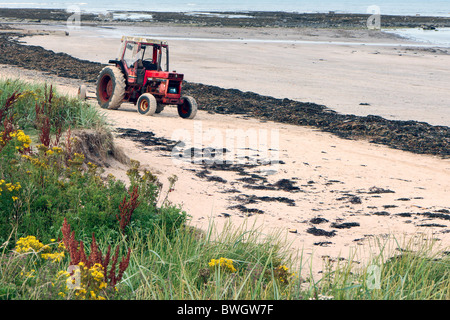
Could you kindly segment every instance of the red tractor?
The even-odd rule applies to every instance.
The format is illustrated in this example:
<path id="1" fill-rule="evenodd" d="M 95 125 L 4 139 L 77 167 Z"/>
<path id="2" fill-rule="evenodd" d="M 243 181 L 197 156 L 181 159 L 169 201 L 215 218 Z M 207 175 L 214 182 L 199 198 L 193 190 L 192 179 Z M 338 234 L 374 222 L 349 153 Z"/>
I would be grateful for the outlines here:
<path id="1" fill-rule="evenodd" d="M 106 109 L 118 109 L 123 102 L 130 102 L 137 105 L 137 110 L 140 114 L 150 116 L 163 110 L 165 105 L 177 105 L 179 116 L 186 119 L 193 119 L 197 112 L 197 104 L 194 98 L 181 95 L 183 74 L 169 71 L 169 48 L 167 42 L 137 37 L 122 37 L 120 50 L 116 59 L 109 61 L 110 65 L 103 68 L 98 76 L 96 94 L 99 105 Z"/>

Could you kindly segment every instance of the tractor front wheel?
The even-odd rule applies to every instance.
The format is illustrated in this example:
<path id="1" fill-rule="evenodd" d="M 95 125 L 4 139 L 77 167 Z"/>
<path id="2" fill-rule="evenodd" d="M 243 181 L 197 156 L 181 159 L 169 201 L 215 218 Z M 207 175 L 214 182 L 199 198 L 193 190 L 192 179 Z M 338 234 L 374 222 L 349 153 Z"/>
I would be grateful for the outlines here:
<path id="1" fill-rule="evenodd" d="M 196 116 L 197 110 L 197 103 L 195 99 L 193 97 L 189 96 L 183 96 L 182 99 L 183 103 L 179 105 L 178 106 L 178 113 L 181 118 L 188 119 L 192 119 Z"/>
<path id="2" fill-rule="evenodd" d="M 165 106 L 163 104 L 159 103 L 158 103 L 155 113 L 159 114 L 160 113 L 163 111 Z"/>
<path id="3" fill-rule="evenodd" d="M 148 116 L 151 116 L 155 114 L 157 107 L 157 103 L 156 98 L 152 95 L 148 93 L 144 93 L 138 98 L 137 103 L 137 110 L 140 114 Z"/>
<path id="4" fill-rule="evenodd" d="M 97 100 L 100 106 L 105 109 L 118 109 L 122 103 L 124 99 L 125 93 L 125 78 L 121 70 L 114 66 L 105 66 L 100 72 L 97 79 L 97 91 L 96 89 Z"/>

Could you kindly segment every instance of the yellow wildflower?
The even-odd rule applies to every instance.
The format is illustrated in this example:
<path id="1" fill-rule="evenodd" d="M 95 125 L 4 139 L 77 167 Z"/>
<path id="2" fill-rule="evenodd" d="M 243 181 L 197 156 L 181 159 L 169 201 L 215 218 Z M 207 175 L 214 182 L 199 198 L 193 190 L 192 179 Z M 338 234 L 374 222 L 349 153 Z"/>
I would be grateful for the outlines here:
<path id="1" fill-rule="evenodd" d="M 219 266 L 220 267 L 225 268 L 230 271 L 232 272 L 236 272 L 237 271 L 234 266 L 233 264 L 233 260 L 221 257 L 220 259 L 213 259 L 207 264 L 211 267 Z"/>
<path id="2" fill-rule="evenodd" d="M 22 270 L 21 274 L 20 272 L 21 276 L 25 276 L 27 278 L 31 278 L 35 277 L 36 270 L 34 269 L 33 269 L 28 272 L 24 273 Z"/>
<path id="3" fill-rule="evenodd" d="M 82 262 L 80 262 L 77 267 L 78 275 L 73 275 L 71 279 L 77 278 L 80 282 L 79 283 L 79 287 L 72 289 L 76 289 L 75 295 L 79 299 L 103 300 L 106 299 L 98 294 L 107 287 L 107 283 L 104 280 L 104 275 L 103 266 L 98 263 L 95 264 L 89 268 Z"/>
<path id="4" fill-rule="evenodd" d="M 56 262 L 60 262 L 65 255 L 64 252 L 58 252 L 54 253 L 43 253 L 42 252 L 41 257 L 46 260 L 51 260 L 51 262 L 56 263 Z"/>
<path id="5" fill-rule="evenodd" d="M 63 276 L 68 277 L 70 276 L 70 273 L 66 271 L 62 270 L 58 272 L 57 275 L 57 279 Z"/>
<path id="6" fill-rule="evenodd" d="M 63 151 L 62 148 L 58 147 L 57 147 L 56 146 L 52 148 L 52 152 L 53 151 L 57 153 L 61 153 Z"/>
<path id="7" fill-rule="evenodd" d="M 33 252 L 31 251 L 37 252 L 41 250 L 44 246 L 44 244 L 43 244 L 33 236 L 29 236 L 27 237 L 22 237 L 17 241 L 16 246 L 14 250 L 18 253 L 24 253 Z"/>

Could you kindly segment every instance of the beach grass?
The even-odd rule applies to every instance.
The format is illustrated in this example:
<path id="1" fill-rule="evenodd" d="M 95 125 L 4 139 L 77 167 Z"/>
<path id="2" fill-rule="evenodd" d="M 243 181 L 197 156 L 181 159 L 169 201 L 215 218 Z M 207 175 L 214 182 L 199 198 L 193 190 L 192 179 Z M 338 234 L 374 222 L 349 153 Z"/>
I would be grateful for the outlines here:
<path id="1" fill-rule="evenodd" d="M 129 185 L 110 175 L 104 176 L 100 167 L 85 161 L 85 156 L 71 150 L 70 130 L 77 128 L 108 130 L 107 123 L 99 111 L 85 102 L 58 95 L 48 86 L 27 84 L 19 81 L 0 80 L 0 251 L 0 299 L 30 300 L 234 300 L 359 300 L 448 299 L 450 295 L 449 259 L 445 252 L 434 250 L 434 242 L 422 241 L 420 246 L 393 240 L 393 250 L 387 250 L 387 242 L 380 240 L 365 250 L 374 251 L 367 263 L 361 265 L 357 255 L 337 260 L 325 259 L 322 274 L 313 274 L 306 253 L 292 254 L 282 232 L 269 234 L 254 225 L 243 224 L 238 226 L 229 223 L 218 233 L 212 220 L 207 230 L 199 230 L 190 224 L 189 216 L 176 204 L 159 200 L 168 198 L 162 192 L 160 180 L 150 172 L 141 169 L 136 161 L 132 162 L 128 173 Z M 176 177 L 171 177 L 171 189 L 176 187 Z"/>
<path id="2" fill-rule="evenodd" d="M 366 263 L 362 263 L 355 251 L 348 259 L 337 259 L 333 261 L 329 258 L 324 259 L 324 276 L 314 283 L 318 295 L 338 300 L 447 300 L 450 296 L 450 260 L 446 251 L 441 248 L 437 248 L 436 241 L 430 237 L 419 233 L 402 240 L 393 235 L 373 239 L 373 241 L 358 250 L 364 252 Z"/>
<path id="3" fill-rule="evenodd" d="M 2 79 L 0 82 L 0 102 L 4 102 L 8 98 L 16 91 L 20 95 L 14 105 L 15 117 L 15 124 L 26 131 L 33 131 L 36 127 L 37 116 L 36 111 L 36 105 L 40 106 L 47 103 L 49 98 L 50 88 L 52 92 L 51 103 L 47 106 L 49 114 L 54 122 L 59 121 L 65 131 L 70 127 L 73 129 L 80 128 L 86 129 L 107 128 L 107 120 L 104 114 L 87 103 L 76 98 L 59 94 L 51 84 L 33 83 L 25 82 L 18 79 Z"/>
<path id="4" fill-rule="evenodd" d="M 384 261 L 362 267 L 355 261 L 351 260 L 336 264 L 327 261 L 321 277 L 308 277 L 308 268 L 291 268 L 289 264 L 297 262 L 279 251 L 273 242 L 281 239 L 264 236 L 255 229 L 251 231 L 230 225 L 221 235 L 220 239 L 209 238 L 208 232 L 199 232 L 187 226 L 178 229 L 175 237 L 167 239 L 167 230 L 157 229 L 148 237 L 135 236 L 117 241 L 131 247 L 132 252 L 129 264 L 120 283 L 115 286 L 115 290 L 96 295 L 111 300 L 257 300 L 447 300 L 450 296 L 449 270 L 450 262 L 448 258 L 429 253 L 428 249 L 392 256 Z M 55 280 L 56 275 L 70 267 L 66 258 L 57 263 L 47 261 L 43 263 L 37 254 L 8 254 L 3 247 L 0 286 L 0 291 L 3 299 L 80 299 L 74 293 L 63 289 L 63 285 Z M 108 236 L 104 234 L 98 245 L 106 247 Z M 380 271 L 378 281 L 372 270 L 373 265 Z M 375 260 L 385 258 L 380 255 Z"/>

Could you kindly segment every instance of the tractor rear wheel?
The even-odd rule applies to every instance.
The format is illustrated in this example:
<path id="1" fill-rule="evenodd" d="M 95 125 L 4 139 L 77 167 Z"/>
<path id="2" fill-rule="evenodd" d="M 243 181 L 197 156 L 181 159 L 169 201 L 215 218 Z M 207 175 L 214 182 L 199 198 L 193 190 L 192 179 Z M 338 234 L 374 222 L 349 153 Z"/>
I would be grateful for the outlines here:
<path id="1" fill-rule="evenodd" d="M 183 103 L 179 105 L 178 106 L 178 113 L 181 118 L 188 119 L 192 119 L 196 116 L 197 110 L 197 103 L 195 99 L 193 97 L 189 96 L 183 96 L 182 99 Z"/>
<path id="2" fill-rule="evenodd" d="M 121 70 L 114 66 L 105 66 L 100 72 L 97 79 L 97 88 L 96 93 L 98 102 L 101 107 L 105 109 L 118 109 L 122 103 L 124 99 L 125 93 L 125 78 Z"/>
<path id="3" fill-rule="evenodd" d="M 155 114 L 157 107 L 157 102 L 155 97 L 149 93 L 144 93 L 138 98 L 137 103 L 137 110 L 140 114 L 148 116 L 151 116 Z"/>

